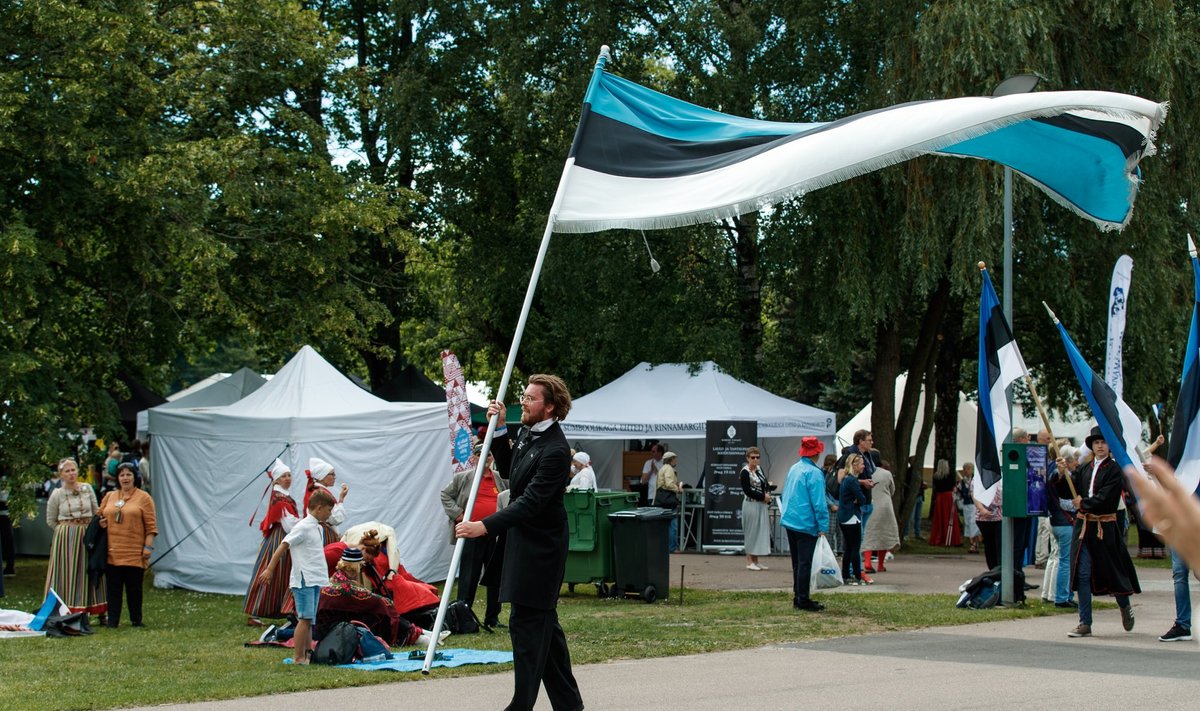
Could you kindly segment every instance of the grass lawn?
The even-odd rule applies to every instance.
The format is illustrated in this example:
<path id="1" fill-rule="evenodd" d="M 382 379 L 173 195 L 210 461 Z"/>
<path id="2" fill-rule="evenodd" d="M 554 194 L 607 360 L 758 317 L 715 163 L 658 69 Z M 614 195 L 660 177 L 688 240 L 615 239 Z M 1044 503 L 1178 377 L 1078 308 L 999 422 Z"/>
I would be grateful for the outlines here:
<path id="1" fill-rule="evenodd" d="M 298 668 L 280 663 L 290 652 L 280 648 L 245 648 L 243 643 L 257 638 L 258 631 L 245 625 L 239 597 L 146 587 L 145 628 L 131 628 L 124 620 L 117 630 L 98 628 L 93 636 L 66 639 L 38 638 L 0 640 L 0 697 L 8 710 L 109 708 L 228 698 L 292 691 L 397 682 L 419 678 L 420 674 L 371 673 L 322 667 Z M 1034 600 L 1028 607 L 974 611 L 955 609 L 953 595 L 916 595 L 873 593 L 820 596 L 828 609 L 819 615 L 791 610 L 790 595 L 770 592 L 728 592 L 687 589 L 683 607 L 677 604 L 678 590 L 672 587 L 670 602 L 617 601 L 597 598 L 590 586 L 578 586 L 575 594 L 562 597 L 558 611 L 576 664 L 742 649 L 778 643 L 975 622 L 1053 615 L 1063 612 Z M 0 600 L 0 608 L 32 610 L 41 604 L 46 559 L 19 558 L 17 577 L 5 579 L 8 597 Z M 507 634 L 480 634 L 449 639 L 445 646 L 484 649 L 511 649 Z M 511 672 L 510 664 L 433 670 L 432 677 Z"/>

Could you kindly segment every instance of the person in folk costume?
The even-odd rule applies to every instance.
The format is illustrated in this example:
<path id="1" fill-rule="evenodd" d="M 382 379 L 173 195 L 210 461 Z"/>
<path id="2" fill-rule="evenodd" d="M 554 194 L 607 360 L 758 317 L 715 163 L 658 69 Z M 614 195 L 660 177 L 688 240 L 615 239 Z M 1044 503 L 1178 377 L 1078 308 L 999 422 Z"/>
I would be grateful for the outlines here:
<path id="1" fill-rule="evenodd" d="M 364 556 L 363 575 L 363 584 L 375 593 L 391 600 L 398 613 L 409 621 L 424 628 L 431 628 L 435 620 L 438 604 L 440 600 L 437 588 L 413 576 L 400 561 L 396 533 L 392 527 L 377 521 L 352 526 L 343 534 L 341 543 L 326 547 L 327 562 L 330 557 L 330 551 L 340 546 L 361 548 Z"/>
<path id="2" fill-rule="evenodd" d="M 292 473 L 289 467 L 278 458 L 267 472 L 272 481 L 269 504 L 260 525 L 263 537 L 244 602 L 243 610 L 248 617 L 248 625 L 261 625 L 259 618 L 282 618 L 294 608 L 288 583 L 291 569 L 290 557 L 284 560 L 267 583 L 262 583 L 257 579 L 285 536 L 299 519 L 296 503 L 289 493 L 292 483 Z"/>
<path id="3" fill-rule="evenodd" d="M 934 492 L 929 543 L 934 546 L 959 547 L 962 543 L 962 534 L 955 499 L 956 483 L 954 474 L 950 470 L 949 463 L 944 459 L 939 459 L 936 466 L 932 486 Z"/>
<path id="4" fill-rule="evenodd" d="M 427 645 L 433 640 L 429 632 L 401 617 L 388 599 L 374 593 L 362 583 L 363 553 L 360 548 L 346 547 L 341 552 L 339 561 L 326 586 L 321 588 L 316 614 L 318 637 L 323 637 L 338 622 L 361 622 L 390 646 Z M 439 642 L 449 636 L 449 631 L 443 631 L 439 636 Z"/>
<path id="5" fill-rule="evenodd" d="M 1070 498 L 1077 509 L 1072 540 L 1070 588 L 1078 593 L 1079 625 L 1067 635 L 1074 638 L 1091 636 L 1093 595 L 1113 595 L 1116 599 L 1124 630 L 1131 631 L 1135 624 L 1130 598 L 1132 594 L 1141 592 L 1137 575 L 1117 523 L 1117 509 L 1122 496 L 1125 478 L 1121 468 L 1110 455 L 1110 450 L 1099 427 L 1093 427 L 1085 442 L 1094 455 L 1092 462 L 1082 464 L 1071 472 L 1062 456 L 1056 462 L 1058 470 L 1053 476 L 1050 483 L 1061 498 Z"/>
<path id="6" fill-rule="evenodd" d="M 314 491 L 318 489 L 324 489 L 336 501 L 329 520 L 321 524 L 325 546 L 337 542 L 339 538 L 336 527 L 345 521 L 345 513 L 343 504 L 348 492 L 348 486 L 344 482 L 340 488 L 340 492 L 335 495 L 332 489 L 337 475 L 333 465 L 322 459 L 313 457 L 309 461 L 309 466 L 306 471 L 307 483 L 304 504 L 307 513 L 308 501 Z"/>

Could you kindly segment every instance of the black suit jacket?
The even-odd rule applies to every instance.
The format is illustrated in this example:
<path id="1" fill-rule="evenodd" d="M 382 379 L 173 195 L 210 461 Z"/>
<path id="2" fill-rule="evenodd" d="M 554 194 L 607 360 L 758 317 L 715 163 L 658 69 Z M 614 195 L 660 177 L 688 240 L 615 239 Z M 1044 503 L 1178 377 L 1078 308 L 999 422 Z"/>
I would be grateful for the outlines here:
<path id="1" fill-rule="evenodd" d="M 543 433 L 533 437 L 526 427 L 522 429 L 515 445 L 506 436 L 494 440 L 492 449 L 500 475 L 509 481 L 511 503 L 481 521 L 490 534 L 507 534 L 500 594 L 501 601 L 541 609 L 553 609 L 556 605 L 564 574 L 569 538 L 563 494 L 570 478 L 570 448 L 559 424 L 555 422 Z"/>

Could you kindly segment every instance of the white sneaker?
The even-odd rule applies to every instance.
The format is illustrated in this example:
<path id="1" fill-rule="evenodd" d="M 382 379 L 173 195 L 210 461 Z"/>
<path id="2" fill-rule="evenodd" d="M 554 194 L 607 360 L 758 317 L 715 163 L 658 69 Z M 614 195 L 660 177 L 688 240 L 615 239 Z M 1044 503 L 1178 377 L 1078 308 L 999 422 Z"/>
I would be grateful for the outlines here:
<path id="1" fill-rule="evenodd" d="M 746 566 L 747 570 L 758 571 L 763 570 L 763 567 L 757 564 L 751 563 Z"/>
<path id="2" fill-rule="evenodd" d="M 769 569 L 767 565 L 760 563 L 758 565 L 760 570 L 767 570 Z"/>

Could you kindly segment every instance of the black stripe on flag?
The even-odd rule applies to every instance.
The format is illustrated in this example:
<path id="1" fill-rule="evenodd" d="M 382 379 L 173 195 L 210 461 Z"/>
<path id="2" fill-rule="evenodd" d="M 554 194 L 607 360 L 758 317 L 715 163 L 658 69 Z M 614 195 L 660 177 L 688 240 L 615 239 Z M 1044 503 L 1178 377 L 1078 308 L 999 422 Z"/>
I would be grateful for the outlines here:
<path id="1" fill-rule="evenodd" d="M 1145 149 L 1146 139 L 1142 133 L 1127 124 L 1082 117 L 1066 113 L 1056 116 L 1033 119 L 1037 121 L 1063 129 L 1099 138 L 1112 143 L 1120 149 L 1127 158 Z"/>
<path id="2" fill-rule="evenodd" d="M 998 453 L 998 444 L 993 430 L 982 408 L 977 411 L 977 444 L 976 463 L 981 483 L 984 489 L 989 489 L 1001 479 L 1001 464 Z"/>
<path id="3" fill-rule="evenodd" d="M 682 141 L 655 134 L 591 111 L 582 127 L 574 152 L 575 165 L 606 174 L 624 177 L 647 178 L 668 178 L 699 174 L 737 163 L 767 151 L 778 145 L 792 140 L 795 136 L 753 136 L 721 141 Z"/>
<path id="4" fill-rule="evenodd" d="M 1001 479 L 1002 467 L 998 453 L 999 443 L 994 427 L 994 416 L 982 408 L 977 412 L 977 448 L 976 463 L 979 471 L 980 481 L 985 489 L 989 489 Z M 999 351 L 1013 341 L 1013 337 L 999 305 L 994 305 L 989 315 L 985 333 L 989 395 L 1001 378 L 1001 365 L 999 359 Z M 994 410 L 997 405 L 989 396 L 990 407 Z M 1007 409 L 1007 399 L 1001 405 Z"/>
<path id="5" fill-rule="evenodd" d="M 1200 360 L 1192 360 L 1192 366 L 1184 375 L 1175 409 L 1173 424 L 1167 459 L 1174 468 L 1179 469 L 1188 441 L 1188 436 L 1200 411 Z M 1200 323 L 1200 303 L 1194 307 L 1193 323 Z"/>
<path id="6" fill-rule="evenodd" d="M 1094 371 L 1090 371 L 1091 388 L 1095 403 L 1101 412 L 1093 413 L 1099 418 L 1103 418 L 1109 425 L 1116 435 L 1119 441 L 1119 446 L 1123 449 L 1127 449 L 1126 439 L 1120 414 L 1117 404 L 1118 399 L 1114 391 L 1102 378 L 1098 377 Z M 1137 452 L 1127 452 L 1131 458 L 1137 456 Z M 1111 449 L 1114 443 L 1108 443 Z"/>

